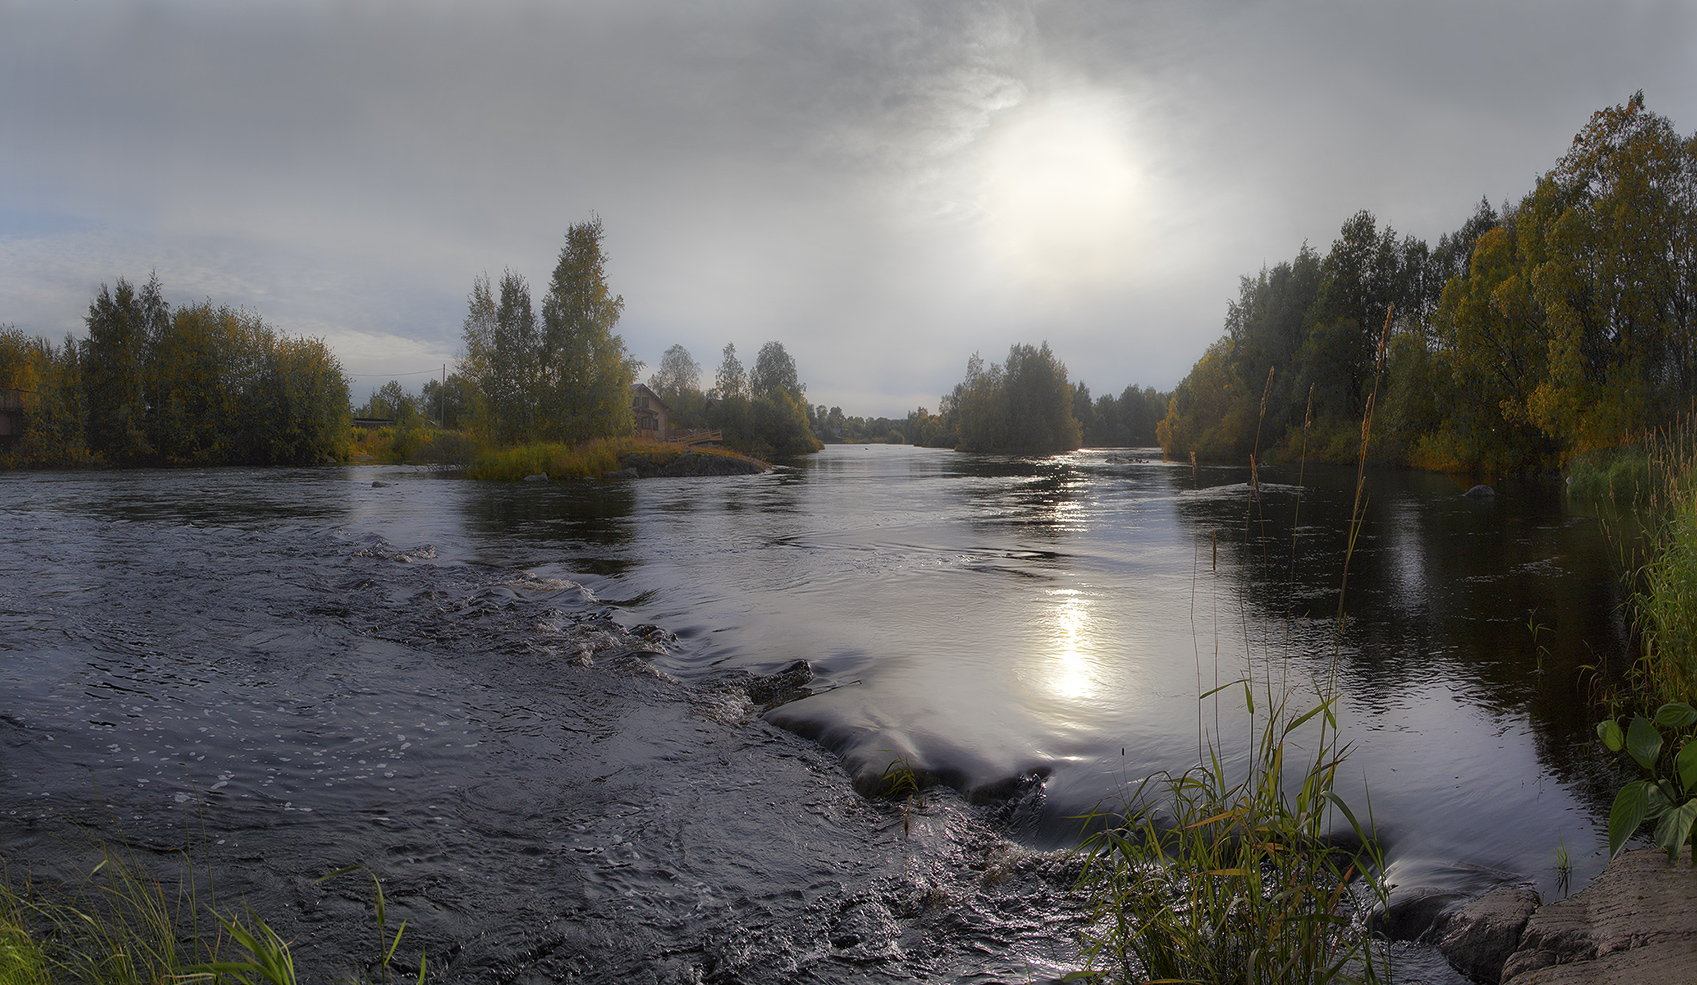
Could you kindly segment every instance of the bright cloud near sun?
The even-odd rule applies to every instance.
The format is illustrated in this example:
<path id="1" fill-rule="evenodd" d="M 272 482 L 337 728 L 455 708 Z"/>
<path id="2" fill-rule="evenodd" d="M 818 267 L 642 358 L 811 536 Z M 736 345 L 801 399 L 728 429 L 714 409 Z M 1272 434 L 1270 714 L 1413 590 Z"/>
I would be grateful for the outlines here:
<path id="1" fill-rule="evenodd" d="M 1110 94 L 1087 91 L 1037 99 L 1009 110 L 992 123 L 980 139 L 978 166 L 985 241 L 993 261 L 1034 286 L 1068 290 L 1121 283 L 1133 266 L 1146 188 L 1135 158 L 1126 114 Z"/>

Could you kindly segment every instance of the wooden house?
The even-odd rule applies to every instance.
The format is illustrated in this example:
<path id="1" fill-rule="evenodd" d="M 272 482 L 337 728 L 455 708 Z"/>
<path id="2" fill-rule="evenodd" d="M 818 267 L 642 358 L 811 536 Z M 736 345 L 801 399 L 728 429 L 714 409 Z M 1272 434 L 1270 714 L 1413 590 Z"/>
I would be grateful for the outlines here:
<path id="1" fill-rule="evenodd" d="M 632 406 L 637 438 L 661 442 L 667 441 L 669 408 L 663 400 L 643 383 L 631 384 Z"/>

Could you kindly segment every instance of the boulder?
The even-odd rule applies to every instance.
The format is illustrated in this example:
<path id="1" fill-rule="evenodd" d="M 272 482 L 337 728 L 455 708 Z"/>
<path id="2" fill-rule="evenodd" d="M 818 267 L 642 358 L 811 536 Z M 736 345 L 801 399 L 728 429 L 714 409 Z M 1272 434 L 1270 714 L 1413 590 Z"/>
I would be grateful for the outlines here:
<path id="1" fill-rule="evenodd" d="M 766 676 L 751 676 L 740 683 L 751 703 L 761 706 L 765 710 L 808 696 L 813 692 L 806 686 L 813 680 L 814 674 L 809 661 L 798 658 L 781 670 Z"/>
<path id="2" fill-rule="evenodd" d="M 1415 941 L 1429 936 L 1436 920 L 1466 899 L 1466 895 L 1453 889 L 1442 889 L 1425 886 L 1406 886 L 1398 885 L 1393 887 L 1383 904 L 1375 904 L 1367 916 L 1368 927 L 1375 934 L 1391 941 Z"/>
<path id="3" fill-rule="evenodd" d="M 636 469 L 629 468 L 616 471 L 607 472 L 602 475 L 602 480 L 611 482 L 639 479 L 639 474 Z"/>
<path id="4" fill-rule="evenodd" d="M 1430 937 L 1435 939 L 1437 948 L 1456 969 L 1474 980 L 1495 985 L 1499 982 L 1505 963 L 1520 943 L 1524 929 L 1541 902 L 1540 896 L 1532 887 L 1524 885 L 1505 885 L 1440 915 L 1433 925 Z"/>
<path id="5" fill-rule="evenodd" d="M 1463 495 L 1465 498 L 1481 499 L 1494 497 L 1496 493 L 1494 489 L 1488 485 L 1482 484 L 1478 484 L 1468 489 Z"/>
<path id="6" fill-rule="evenodd" d="M 534 474 L 523 476 L 523 481 L 528 482 L 545 482 L 549 481 L 549 477 L 546 471 Z"/>
<path id="7" fill-rule="evenodd" d="M 1502 969 L 1500 982 L 1518 985 L 1563 985 L 1581 982 L 1690 982 L 1697 979 L 1697 877 L 1688 846 L 1674 862 L 1662 850 L 1652 849 L 1631 850 L 1613 860 L 1602 874 L 1582 892 L 1537 910 L 1528 921 L 1519 944 Z"/>
<path id="8" fill-rule="evenodd" d="M 393 485 L 392 483 L 380 480 L 375 480 L 370 484 L 374 488 L 384 488 Z"/>

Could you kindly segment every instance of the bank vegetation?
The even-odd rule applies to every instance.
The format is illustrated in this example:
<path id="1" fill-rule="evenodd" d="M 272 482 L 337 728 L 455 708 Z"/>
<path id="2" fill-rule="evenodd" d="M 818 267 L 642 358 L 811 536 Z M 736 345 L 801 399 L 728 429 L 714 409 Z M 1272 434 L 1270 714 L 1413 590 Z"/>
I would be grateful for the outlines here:
<path id="1" fill-rule="evenodd" d="M 88 309 L 86 338 L 67 337 L 60 345 L 10 327 L 0 327 L 0 391 L 11 391 L 22 408 L 23 432 L 0 451 L 0 467 L 271 464 L 296 465 L 346 458 L 351 438 L 348 386 L 337 358 L 321 340 L 279 334 L 254 313 L 207 301 L 171 308 L 155 275 L 139 288 L 120 277 L 113 288 L 103 285 Z"/>
<path id="2" fill-rule="evenodd" d="M 1350 461 L 1380 344 L 1387 350 L 1371 458 L 1437 470 L 1497 474 L 1552 468 L 1577 454 L 1630 441 L 1690 410 L 1697 395 L 1697 137 L 1682 137 L 1667 118 L 1648 111 L 1641 91 L 1625 103 L 1596 112 L 1554 166 L 1517 202 L 1494 207 L 1486 200 L 1434 245 L 1397 233 L 1365 210 L 1349 219 L 1324 255 L 1304 245 L 1294 257 L 1241 281 L 1238 298 L 1228 306 L 1224 332 L 1173 393 L 1158 436 L 1169 457 L 1245 461 L 1261 429 L 1261 447 L 1291 460 L 1308 421 L 1308 458 Z"/>

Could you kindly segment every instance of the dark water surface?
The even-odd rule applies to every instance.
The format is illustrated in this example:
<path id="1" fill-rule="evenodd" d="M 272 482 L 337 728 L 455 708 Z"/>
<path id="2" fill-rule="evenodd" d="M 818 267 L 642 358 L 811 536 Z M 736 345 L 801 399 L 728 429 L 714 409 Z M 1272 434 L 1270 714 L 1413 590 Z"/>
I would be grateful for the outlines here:
<path id="1" fill-rule="evenodd" d="M 1184 467 L 1101 450 L 1026 462 L 903 447 L 835 446 L 799 466 L 760 476 L 591 485 L 481 485 L 398 468 L 10 475 L 0 477 L 0 842 L 6 860 L 69 874 L 79 858 L 63 841 L 75 820 L 161 853 L 190 831 L 225 886 L 293 930 L 307 966 L 336 970 L 371 927 L 360 885 L 311 881 L 345 863 L 369 864 L 439 971 L 461 980 L 1043 980 L 1069 967 L 1076 916 L 1064 893 L 1079 816 L 1148 772 L 1192 766 L 1203 729 L 1241 764 L 1245 715 L 1237 689 L 1203 702 L 1198 694 L 1245 675 L 1301 696 L 1314 680 L 1338 681 L 1351 799 L 1371 804 L 1399 887 L 1470 894 L 1513 879 L 1559 896 L 1558 849 L 1573 859 L 1572 890 L 1602 869 L 1610 773 L 1595 751 L 1579 671 L 1624 651 L 1609 553 L 1592 520 L 1570 515 L 1554 485 L 1511 485 L 1479 502 L 1445 478 L 1405 472 L 1370 475 L 1368 517 L 1351 564 L 1342 643 L 1333 632 L 1354 472 L 1309 470 L 1265 474 L 1257 509 L 1242 470 Z M 855 794 L 897 756 L 947 782 L 912 816 Z M 813 695 L 762 713 L 745 682 L 803 657 L 814 666 Z M 1454 980 L 1413 952 L 1414 980 Z"/>

